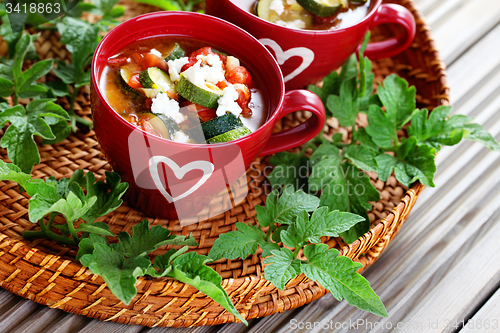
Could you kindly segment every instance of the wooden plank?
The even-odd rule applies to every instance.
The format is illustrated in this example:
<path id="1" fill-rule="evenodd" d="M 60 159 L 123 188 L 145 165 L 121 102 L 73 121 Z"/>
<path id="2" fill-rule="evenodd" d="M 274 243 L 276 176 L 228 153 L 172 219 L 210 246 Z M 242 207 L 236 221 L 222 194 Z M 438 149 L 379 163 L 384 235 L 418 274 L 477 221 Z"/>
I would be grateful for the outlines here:
<path id="1" fill-rule="evenodd" d="M 460 333 L 474 333 L 495 332 L 500 331 L 500 290 L 497 290 L 495 293 L 479 311 L 469 320 L 463 323 L 463 327 L 460 331 Z"/>
<path id="2" fill-rule="evenodd" d="M 88 323 L 88 324 L 78 331 L 78 333 L 136 333 L 142 331 L 145 327 L 138 325 L 129 325 L 109 322 L 105 322 L 94 319 Z"/>
<path id="3" fill-rule="evenodd" d="M 500 45 L 498 42 L 500 39 L 500 25 L 498 25 L 468 51 L 447 69 L 447 78 L 450 88 L 451 104 L 458 107 L 465 103 L 471 95 L 487 86 L 486 83 L 491 76 L 498 73 L 500 64 Z M 441 50 L 438 44 L 438 50 Z"/>
<path id="4" fill-rule="evenodd" d="M 485 34 L 500 22 L 500 7 L 497 0 L 476 0 L 474 1 L 468 1 L 457 11 L 454 14 L 442 19 L 437 27 L 431 26 L 433 32 L 432 34 L 436 43 L 437 49 L 440 50 L 442 58 L 446 64 L 450 64 L 460 56 L 465 51 Z"/>

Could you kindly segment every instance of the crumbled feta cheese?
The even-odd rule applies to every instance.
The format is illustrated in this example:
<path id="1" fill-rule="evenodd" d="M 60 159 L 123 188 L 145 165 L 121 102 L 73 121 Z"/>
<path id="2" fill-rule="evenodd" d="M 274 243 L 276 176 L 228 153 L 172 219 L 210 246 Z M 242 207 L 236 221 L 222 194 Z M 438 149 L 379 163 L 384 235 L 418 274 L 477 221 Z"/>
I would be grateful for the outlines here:
<path id="1" fill-rule="evenodd" d="M 298 19 L 297 20 L 286 22 L 281 20 L 277 20 L 275 23 L 281 26 L 294 29 L 305 29 L 306 25 L 307 24 L 303 21 Z"/>
<path id="2" fill-rule="evenodd" d="M 187 57 L 177 59 L 168 61 L 167 63 L 169 68 L 168 70 L 170 77 L 170 79 L 174 82 L 175 82 L 179 81 L 180 77 L 179 76 L 181 70 L 183 66 L 189 62 L 189 58 Z"/>
<path id="3" fill-rule="evenodd" d="M 270 5 L 269 8 L 270 10 L 274 10 L 278 15 L 282 15 L 284 13 L 285 9 L 282 0 L 273 0 Z"/>
<path id="4" fill-rule="evenodd" d="M 162 53 L 157 50 L 153 48 L 153 49 L 150 50 L 150 53 L 159 57 L 162 58 Z"/>
<path id="5" fill-rule="evenodd" d="M 187 143 L 189 140 L 189 136 L 183 132 L 179 131 L 178 131 L 174 134 L 173 138 L 173 142 L 174 141 L 182 143 Z"/>
<path id="6" fill-rule="evenodd" d="M 238 100 L 239 95 L 232 84 L 229 84 L 223 91 L 223 96 L 219 98 L 218 103 L 218 107 L 216 111 L 217 116 L 221 116 L 225 114 L 229 111 L 236 116 L 240 115 L 242 111 L 241 107 L 236 103 L 237 98 Z"/>
<path id="7" fill-rule="evenodd" d="M 204 72 L 205 77 L 205 81 L 207 81 L 215 84 L 225 79 L 225 76 L 223 71 L 221 65 L 217 65 L 211 67 L 207 66 L 203 66 L 202 69 Z"/>
<path id="8" fill-rule="evenodd" d="M 187 119 L 187 117 L 180 112 L 180 107 L 177 101 L 169 98 L 167 94 L 163 93 L 159 93 L 156 97 L 152 99 L 152 104 L 151 109 L 152 113 L 160 113 L 174 120 L 178 124 Z"/>
<path id="9" fill-rule="evenodd" d="M 200 59 L 192 66 L 183 72 L 186 76 L 189 81 L 198 86 L 203 87 L 205 82 L 205 74 L 201 67 L 200 68 L 201 62 L 203 60 Z"/>

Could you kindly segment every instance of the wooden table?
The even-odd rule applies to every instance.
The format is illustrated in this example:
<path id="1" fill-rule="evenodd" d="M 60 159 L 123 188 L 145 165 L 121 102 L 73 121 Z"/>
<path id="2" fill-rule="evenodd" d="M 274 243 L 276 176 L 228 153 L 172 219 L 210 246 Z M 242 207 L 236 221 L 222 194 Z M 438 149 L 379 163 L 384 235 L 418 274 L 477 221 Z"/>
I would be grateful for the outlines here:
<path id="1" fill-rule="evenodd" d="M 435 180 L 436 187 L 424 190 L 405 225 L 378 261 L 363 273 L 386 306 L 391 317 L 382 319 L 349 306 L 345 301 L 339 303 L 329 294 L 301 308 L 259 319 L 250 320 L 250 327 L 238 324 L 187 329 L 161 328 L 149 328 L 104 322 L 55 310 L 21 298 L 4 290 L 0 290 L 0 333 L 72 332 L 110 333 L 233 332 L 366 332 L 459 332 L 463 333 L 482 332 L 500 332 L 500 211 L 500 154 L 490 152 L 477 143 L 466 142 L 457 146 L 443 149 L 437 156 L 438 171 Z M 415 0 L 417 7 L 426 17 L 442 59 L 446 63 L 448 82 L 451 89 L 451 103 L 454 107 L 453 112 L 473 117 L 500 140 L 500 0 Z"/>

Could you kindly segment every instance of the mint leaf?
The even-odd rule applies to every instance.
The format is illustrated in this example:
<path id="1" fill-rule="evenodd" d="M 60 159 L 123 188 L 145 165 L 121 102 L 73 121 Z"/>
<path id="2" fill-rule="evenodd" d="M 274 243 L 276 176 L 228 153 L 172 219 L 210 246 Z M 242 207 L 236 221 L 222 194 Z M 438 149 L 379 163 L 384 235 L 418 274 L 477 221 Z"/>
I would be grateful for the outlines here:
<path id="1" fill-rule="evenodd" d="M 294 153 L 286 152 L 281 152 L 272 156 L 269 161 L 275 166 L 271 172 L 267 177 L 273 186 L 278 185 L 286 186 L 290 185 L 297 189 L 307 189 L 307 178 L 309 171 L 309 158 L 306 156 Z"/>
<path id="2" fill-rule="evenodd" d="M 324 244 L 313 244 L 305 247 L 303 252 L 308 261 L 300 263 L 300 270 L 310 279 L 317 282 L 332 293 L 333 296 L 339 301 L 345 298 L 349 304 L 357 307 L 362 310 L 367 311 L 379 316 L 388 317 L 386 310 L 380 299 L 369 285 L 368 281 L 356 271 L 363 266 L 353 261 L 349 258 L 344 256 L 339 256 L 338 250 L 334 249 L 328 249 L 328 245 Z"/>
<path id="3" fill-rule="evenodd" d="M 326 236 L 337 237 L 342 233 L 348 230 L 356 224 L 364 220 L 363 217 L 353 214 L 345 212 L 333 211 L 329 211 L 328 207 L 321 207 L 314 211 L 309 219 L 308 212 L 302 211 L 297 217 L 296 222 L 289 226 L 287 230 L 282 231 L 281 236 L 284 245 L 291 248 L 301 247 L 305 245 L 309 242 L 314 243 L 321 243 L 321 237 Z"/>
<path id="4" fill-rule="evenodd" d="M 200 255 L 194 252 L 190 252 L 177 257 L 172 263 L 172 271 L 167 275 L 185 283 L 191 285 L 207 295 L 240 320 L 247 325 L 248 325 L 247 321 L 240 315 L 232 303 L 226 292 L 221 285 L 222 279 L 220 275 L 210 267 L 203 265 L 210 260 L 206 256 Z"/>
<path id="5" fill-rule="evenodd" d="M 386 154 L 382 154 L 376 157 L 379 167 L 379 179 L 386 182 L 393 170 L 397 179 L 403 184 L 408 187 L 414 182 L 418 180 L 425 186 L 434 187 L 433 179 L 436 171 L 436 166 L 434 161 L 436 150 L 429 146 L 425 145 L 417 146 L 417 140 L 414 136 L 407 139 L 402 138 L 402 143 L 394 156 Z"/>
<path id="6" fill-rule="evenodd" d="M 265 275 L 265 279 L 273 283 L 273 285 L 279 289 L 284 290 L 286 283 L 291 279 L 295 277 L 300 274 L 300 260 L 298 260 L 292 252 L 292 251 L 286 248 L 282 248 L 279 250 L 273 250 L 270 252 L 274 255 L 266 258 L 265 257 L 264 264 L 272 264 L 265 267 L 264 271 Z"/>
<path id="7" fill-rule="evenodd" d="M 358 111 L 357 96 L 358 94 L 356 77 L 342 83 L 339 96 L 333 95 L 328 96 L 326 106 L 330 112 L 332 116 L 338 119 L 341 126 L 349 127 L 355 125 L 357 115 Z"/>
<path id="8" fill-rule="evenodd" d="M 231 260 L 233 259 L 240 258 L 244 259 L 256 252 L 258 248 L 259 242 L 264 242 L 264 237 L 265 235 L 258 225 L 256 226 L 250 226 L 244 223 L 237 222 L 236 225 L 237 230 L 222 234 L 216 239 L 208 255 L 208 257 L 215 261 L 224 258 Z"/>
<path id="9" fill-rule="evenodd" d="M 395 74 L 392 74 L 385 78 L 382 85 L 378 89 L 378 95 L 384 106 L 385 106 L 387 115 L 390 120 L 395 126 L 397 130 L 401 129 L 411 118 L 412 114 L 415 109 L 416 105 L 415 99 L 416 95 L 416 89 L 414 86 L 408 87 L 408 82 Z"/>
<path id="10" fill-rule="evenodd" d="M 108 287 L 116 297 L 127 305 L 130 304 L 131 300 L 136 296 L 137 292 L 135 285 L 138 276 L 144 275 L 146 261 L 151 265 L 150 260 L 141 260 L 141 267 L 132 265 L 131 264 L 137 265 L 137 261 L 133 261 L 132 263 L 128 263 L 124 256 L 108 246 L 101 243 L 94 243 L 94 249 L 92 254 L 85 254 L 81 256 L 80 261 L 82 265 L 88 267 L 92 273 L 102 276 Z"/>
<path id="11" fill-rule="evenodd" d="M 34 140 L 34 135 L 38 135 L 45 139 L 53 139 L 54 135 L 44 117 L 52 117 L 62 119 L 69 119 L 68 114 L 61 107 L 46 99 L 40 99 L 30 102 L 25 108 L 19 105 L 7 109 L 0 113 L 0 121 L 1 127 L 8 122 L 12 123 L 10 124 L 1 140 L 0 145 L 7 150 L 8 156 L 14 164 L 18 165 L 22 171 L 29 174 L 35 164 L 40 163 L 40 158 L 36 144 Z"/>
<path id="12" fill-rule="evenodd" d="M 281 249 L 280 248 L 280 246 L 278 244 L 270 242 L 267 243 L 266 242 L 263 248 L 262 247 L 263 251 L 260 257 L 264 258 L 269 256 L 272 255 L 272 251 Z"/>
<path id="13" fill-rule="evenodd" d="M 319 96 L 325 106 L 327 103 L 327 99 L 329 95 L 338 95 L 340 90 L 341 83 L 341 79 L 339 74 L 335 70 L 331 73 L 323 78 L 323 83 L 321 88 L 314 85 L 309 85 L 308 90 Z"/>
<path id="14" fill-rule="evenodd" d="M 38 96 L 42 92 L 47 90 L 41 85 L 36 84 L 36 80 L 46 75 L 52 68 L 53 60 L 51 59 L 47 59 L 35 63 L 19 77 L 16 81 L 16 85 L 15 90 L 17 94 L 20 98 L 30 98 Z"/>
<path id="15" fill-rule="evenodd" d="M 178 250 L 174 249 L 169 250 L 163 255 L 159 255 L 155 257 L 153 265 L 147 272 L 148 275 L 155 277 L 162 277 L 166 275 L 171 272 L 172 268 L 171 264 L 175 259 L 187 251 L 189 247 L 185 246 Z M 158 269 L 158 271 L 155 270 Z"/>
<path id="16" fill-rule="evenodd" d="M 132 236 L 126 232 L 122 232 L 118 235 L 119 243 L 117 244 L 113 244 L 113 249 L 127 258 L 132 258 L 144 255 L 154 251 L 164 245 L 181 245 L 196 246 L 197 244 L 191 234 L 188 237 L 182 236 L 171 235 L 169 230 L 158 225 L 154 226 L 150 229 L 148 220 L 144 220 L 132 227 Z"/>
<path id="17" fill-rule="evenodd" d="M 319 199 L 312 195 L 307 194 L 300 190 L 294 192 L 293 187 L 285 187 L 280 197 L 278 197 L 278 191 L 274 190 L 267 196 L 265 208 L 259 205 L 255 207 L 257 220 L 261 226 L 266 227 L 273 225 L 276 223 L 285 224 L 292 224 L 296 215 L 303 210 L 310 212 L 316 209 L 319 205 Z"/>
<path id="18" fill-rule="evenodd" d="M 90 224 L 94 223 L 96 219 L 109 213 L 117 209 L 122 203 L 121 197 L 128 188 L 128 183 L 122 183 L 120 176 L 116 173 L 110 172 L 106 172 L 106 182 L 100 182 L 102 181 L 95 182 L 95 178 L 92 172 L 87 172 L 84 178 L 79 181 L 79 183 L 87 192 L 87 196 L 97 196 L 97 202 L 82 218 Z"/>
<path id="19" fill-rule="evenodd" d="M 92 254 L 94 250 L 94 245 L 97 243 L 105 245 L 107 245 L 107 241 L 106 237 L 91 233 L 88 238 L 85 238 L 80 241 L 78 245 L 79 249 L 77 254 L 75 258 L 76 260 L 80 261 L 81 257 L 86 254 Z"/>

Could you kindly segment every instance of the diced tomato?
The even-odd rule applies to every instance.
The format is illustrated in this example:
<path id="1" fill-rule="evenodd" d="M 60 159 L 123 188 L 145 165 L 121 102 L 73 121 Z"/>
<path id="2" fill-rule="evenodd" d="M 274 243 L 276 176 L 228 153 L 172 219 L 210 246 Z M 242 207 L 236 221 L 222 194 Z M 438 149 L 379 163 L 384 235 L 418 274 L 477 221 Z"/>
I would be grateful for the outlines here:
<path id="1" fill-rule="evenodd" d="M 112 68 L 115 68 L 120 67 L 126 64 L 128 58 L 126 57 L 119 57 L 115 58 L 109 58 L 107 62 L 108 66 Z"/>
<path id="2" fill-rule="evenodd" d="M 138 119 L 136 115 L 135 114 L 131 114 L 130 116 L 129 114 L 128 120 L 127 118 L 128 122 L 129 122 L 134 125 L 137 125 Z"/>
<path id="3" fill-rule="evenodd" d="M 198 60 L 197 61 L 196 57 L 190 57 L 189 60 L 190 61 L 181 68 L 181 72 L 185 71 L 186 70 L 195 64 Z"/>
<path id="4" fill-rule="evenodd" d="M 220 81 L 215 85 L 222 90 L 228 86 L 228 82 L 224 80 L 225 81 Z"/>
<path id="5" fill-rule="evenodd" d="M 252 115 L 252 111 L 249 107 L 248 105 L 250 101 L 251 95 L 249 88 L 245 85 L 241 84 L 235 84 L 235 88 L 239 95 L 237 100 L 236 101 L 238 105 L 242 108 L 242 113 L 240 114 L 244 117 L 248 117 Z"/>
<path id="6" fill-rule="evenodd" d="M 168 67 L 167 62 L 163 59 L 153 54 L 149 53 L 145 55 L 143 64 L 142 65 L 142 69 L 144 70 L 151 67 L 156 67 L 160 69 L 165 72 L 168 72 Z"/>
<path id="7" fill-rule="evenodd" d="M 252 79 L 250 74 L 246 69 L 246 68 L 242 66 L 238 66 L 230 71 L 226 76 L 226 79 L 229 83 L 234 84 L 240 83 L 248 86 L 251 87 L 252 83 Z"/>
<path id="8" fill-rule="evenodd" d="M 152 104 L 152 100 L 151 98 L 147 98 L 145 101 L 145 107 L 150 110 L 151 110 Z"/>
<path id="9" fill-rule="evenodd" d="M 312 15 L 313 20 L 313 24 L 321 25 L 322 24 L 331 24 L 337 19 L 337 15 L 335 15 L 328 17 L 321 17 L 314 15 Z"/>
<path id="10" fill-rule="evenodd" d="M 131 87 L 135 89 L 139 89 L 143 87 L 142 86 L 139 79 L 139 74 L 134 74 L 130 79 L 128 83 L 130 87 Z"/>
<path id="11" fill-rule="evenodd" d="M 132 60 L 132 62 L 141 66 L 144 60 L 144 54 L 138 53 L 134 52 L 136 53 L 132 53 L 130 57 Z"/>
<path id="12" fill-rule="evenodd" d="M 202 122 L 206 122 L 217 117 L 216 112 L 216 110 L 206 108 L 206 109 L 197 112 L 200 119 Z"/>
<path id="13" fill-rule="evenodd" d="M 199 55 L 203 55 L 207 56 L 209 54 L 213 53 L 211 47 L 203 47 L 199 49 L 192 52 L 189 56 L 191 58 L 195 58 Z"/>
<path id="14" fill-rule="evenodd" d="M 137 125 L 138 127 L 148 133 L 161 137 L 159 134 L 147 120 L 148 119 L 141 119 Z"/>

